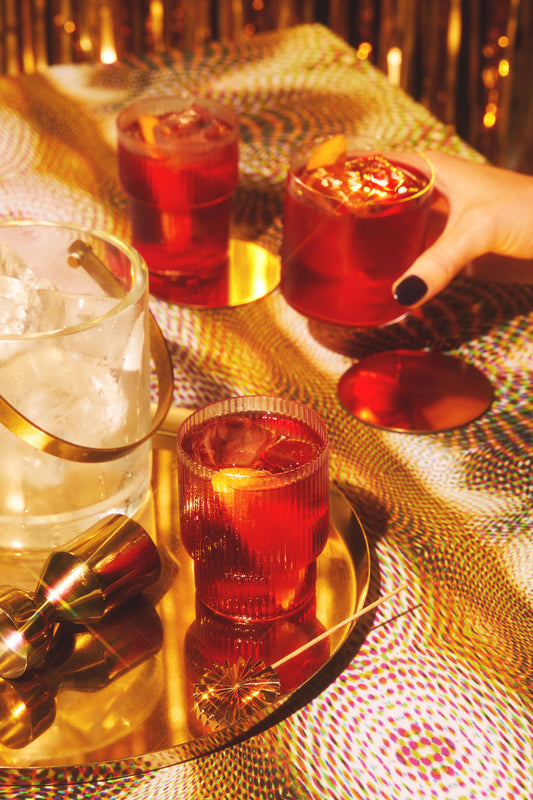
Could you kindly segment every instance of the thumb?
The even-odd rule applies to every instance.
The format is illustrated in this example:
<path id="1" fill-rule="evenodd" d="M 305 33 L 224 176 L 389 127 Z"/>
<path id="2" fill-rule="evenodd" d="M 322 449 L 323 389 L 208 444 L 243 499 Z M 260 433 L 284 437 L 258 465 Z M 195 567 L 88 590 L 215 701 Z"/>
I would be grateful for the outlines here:
<path id="1" fill-rule="evenodd" d="M 393 285 L 392 289 L 394 297 L 400 305 L 408 307 L 418 307 L 442 290 L 471 260 L 484 253 L 486 249 L 478 238 L 452 224 L 447 226 L 443 234 L 413 262 L 411 266 Z"/>

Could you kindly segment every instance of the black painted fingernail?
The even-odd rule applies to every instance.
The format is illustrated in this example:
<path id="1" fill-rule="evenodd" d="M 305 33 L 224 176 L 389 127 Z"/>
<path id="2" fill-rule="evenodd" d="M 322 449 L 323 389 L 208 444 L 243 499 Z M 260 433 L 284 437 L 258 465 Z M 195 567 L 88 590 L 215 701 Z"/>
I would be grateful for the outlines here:
<path id="1" fill-rule="evenodd" d="M 423 279 L 416 275 L 410 275 L 400 282 L 396 288 L 394 294 L 396 301 L 403 306 L 410 306 L 416 303 L 424 297 L 428 289 L 427 285 Z"/>

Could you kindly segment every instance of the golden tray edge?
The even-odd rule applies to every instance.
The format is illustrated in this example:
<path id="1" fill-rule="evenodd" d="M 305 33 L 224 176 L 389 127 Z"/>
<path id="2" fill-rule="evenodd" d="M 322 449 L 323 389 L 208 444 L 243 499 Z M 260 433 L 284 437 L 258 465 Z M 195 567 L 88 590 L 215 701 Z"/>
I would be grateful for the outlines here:
<path id="1" fill-rule="evenodd" d="M 183 706 L 186 691 L 183 665 L 176 654 L 183 648 L 184 631 L 195 619 L 192 562 L 176 542 L 173 524 L 177 514 L 175 482 L 174 444 L 178 426 L 193 410 L 173 407 L 153 438 L 152 506 L 150 524 L 142 520 L 164 553 L 165 579 L 171 583 L 160 597 L 152 598 L 163 627 L 163 645 L 160 652 L 99 693 L 68 692 L 58 694 L 54 736 L 45 734 L 22 751 L 13 751 L 0 745 L 0 793 L 3 786 L 53 785 L 107 780 L 169 766 L 206 755 L 243 737 L 258 724 L 267 725 L 274 712 L 276 720 L 292 712 L 290 698 L 304 689 L 312 689 L 312 682 L 343 649 L 356 623 L 347 626 L 331 636 L 329 656 L 304 682 L 261 713 L 236 725 L 203 735 L 179 737 L 178 731 L 188 730 L 187 711 Z M 366 535 L 351 505 L 333 482 L 330 486 L 330 517 L 332 529 L 326 549 L 320 557 L 317 585 L 317 618 L 329 629 L 364 606 L 370 579 L 370 554 Z M 100 711 L 110 705 L 116 717 L 122 716 L 114 737 L 99 736 L 96 724 L 96 734 L 81 740 L 75 752 L 65 752 L 65 742 L 77 742 L 69 714 L 75 709 L 77 727 L 83 726 L 85 706 Z M 144 691 L 151 697 L 146 717 L 139 721 L 131 707 L 131 698 L 137 702 Z M 159 690 L 157 702 L 152 701 Z M 181 581 L 176 581 L 176 569 Z"/>

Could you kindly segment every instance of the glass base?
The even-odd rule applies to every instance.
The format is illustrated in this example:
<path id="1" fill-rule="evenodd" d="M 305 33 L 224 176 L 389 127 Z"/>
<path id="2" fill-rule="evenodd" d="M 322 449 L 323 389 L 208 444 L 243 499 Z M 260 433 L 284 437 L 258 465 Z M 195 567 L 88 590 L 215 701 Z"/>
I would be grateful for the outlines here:
<path id="1" fill-rule="evenodd" d="M 299 568 L 281 570 L 277 572 L 271 571 L 267 574 L 245 575 L 234 572 L 214 574 L 212 569 L 206 569 L 195 561 L 194 568 L 196 595 L 199 600 L 212 611 L 225 617 L 243 622 L 256 622 L 272 620 L 294 613 L 308 602 L 314 595 L 316 590 L 317 564 L 316 560 Z"/>
<path id="2" fill-rule="evenodd" d="M 179 305 L 195 308 L 217 308 L 238 306 L 253 302 L 269 294 L 278 286 L 280 278 L 280 263 L 278 258 L 262 247 L 254 243 L 232 238 L 229 245 L 228 260 L 220 269 L 205 275 L 184 274 L 160 275 L 150 270 L 150 292 L 156 296 Z"/>
<path id="3" fill-rule="evenodd" d="M 475 367 L 453 356 L 426 351 L 396 350 L 379 353 L 363 359 L 353 366 L 341 377 L 338 387 L 338 396 L 343 406 L 359 420 L 375 427 L 394 431 L 420 433 L 440 432 L 463 426 L 477 419 L 490 407 L 493 397 L 493 388 L 486 376 Z"/>

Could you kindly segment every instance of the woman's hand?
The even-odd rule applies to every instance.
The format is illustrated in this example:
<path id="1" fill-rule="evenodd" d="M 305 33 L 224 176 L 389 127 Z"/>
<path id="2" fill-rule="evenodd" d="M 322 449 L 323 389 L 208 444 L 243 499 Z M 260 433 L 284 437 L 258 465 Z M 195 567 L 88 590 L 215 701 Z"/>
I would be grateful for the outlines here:
<path id="1" fill-rule="evenodd" d="M 427 153 L 435 168 L 435 201 L 431 212 L 429 234 L 430 245 L 393 286 L 393 293 L 400 304 L 411 307 L 420 305 L 438 293 L 463 269 L 471 277 L 490 280 L 533 282 L 533 177 L 488 165 L 475 163 L 437 151 Z"/>

